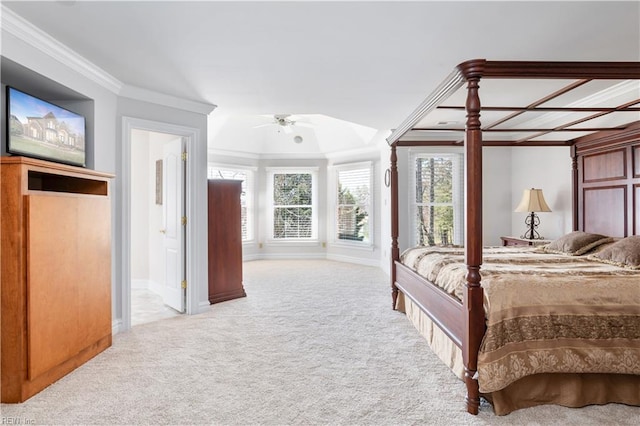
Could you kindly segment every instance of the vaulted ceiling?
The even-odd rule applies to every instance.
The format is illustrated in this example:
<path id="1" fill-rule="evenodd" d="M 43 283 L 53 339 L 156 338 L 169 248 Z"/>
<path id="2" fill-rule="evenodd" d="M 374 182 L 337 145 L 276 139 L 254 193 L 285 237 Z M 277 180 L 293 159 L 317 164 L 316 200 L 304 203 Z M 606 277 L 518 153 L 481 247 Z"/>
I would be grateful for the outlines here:
<path id="1" fill-rule="evenodd" d="M 283 134 L 264 124 L 265 116 L 294 113 L 315 125 L 298 129 L 306 142 L 315 139 L 318 147 L 308 148 L 324 152 L 366 147 L 375 131 L 395 128 L 457 64 L 469 59 L 584 61 L 640 61 L 640 1 L 502 2 L 431 2 L 218 2 L 210 1 L 188 2 L 93 2 L 71 1 L 23 2 L 3 1 L 4 5 L 124 83 L 154 91 L 219 106 L 211 116 L 212 130 L 209 143 L 215 148 L 268 153 L 291 148 L 289 137 L 284 148 L 276 140 Z M 361 136 L 350 138 L 349 132 L 356 132 Z M 355 123 L 359 132 L 344 122 Z"/>

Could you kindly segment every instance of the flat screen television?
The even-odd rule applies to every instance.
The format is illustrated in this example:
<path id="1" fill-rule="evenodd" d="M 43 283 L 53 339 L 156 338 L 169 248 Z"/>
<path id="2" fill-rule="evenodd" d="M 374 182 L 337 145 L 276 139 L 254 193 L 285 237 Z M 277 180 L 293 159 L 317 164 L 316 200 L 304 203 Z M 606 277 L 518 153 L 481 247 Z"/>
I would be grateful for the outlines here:
<path id="1" fill-rule="evenodd" d="M 11 154 L 20 155 L 73 165 L 86 167 L 85 143 L 85 117 L 11 87 L 7 85 L 7 152 Z"/>

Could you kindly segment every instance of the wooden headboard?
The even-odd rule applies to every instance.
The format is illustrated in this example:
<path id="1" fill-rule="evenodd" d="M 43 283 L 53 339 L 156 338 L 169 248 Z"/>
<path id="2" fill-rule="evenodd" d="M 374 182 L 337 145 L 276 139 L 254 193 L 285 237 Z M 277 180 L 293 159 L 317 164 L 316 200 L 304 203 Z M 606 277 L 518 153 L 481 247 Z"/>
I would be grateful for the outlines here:
<path id="1" fill-rule="evenodd" d="M 636 122 L 622 130 L 601 132 L 578 140 L 573 146 L 574 172 L 574 229 L 617 237 L 623 237 L 640 234 L 640 122 Z"/>

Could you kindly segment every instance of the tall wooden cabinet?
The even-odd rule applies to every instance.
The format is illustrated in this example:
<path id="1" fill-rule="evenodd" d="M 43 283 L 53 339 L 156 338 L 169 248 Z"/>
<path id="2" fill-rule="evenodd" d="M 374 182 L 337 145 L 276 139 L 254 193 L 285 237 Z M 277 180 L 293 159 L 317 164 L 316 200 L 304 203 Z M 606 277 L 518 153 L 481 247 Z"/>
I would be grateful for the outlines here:
<path id="1" fill-rule="evenodd" d="M 246 296 L 242 281 L 242 242 L 241 219 L 241 181 L 221 179 L 210 179 L 208 183 L 208 250 L 209 302 L 212 304 Z"/>
<path id="2" fill-rule="evenodd" d="M 110 175 L 86 169 L 22 157 L 1 157 L 0 177 L 1 199 L 1 398 L 2 402 L 22 402 L 51 384 L 110 346 L 112 342 L 111 299 L 111 234 Z"/>

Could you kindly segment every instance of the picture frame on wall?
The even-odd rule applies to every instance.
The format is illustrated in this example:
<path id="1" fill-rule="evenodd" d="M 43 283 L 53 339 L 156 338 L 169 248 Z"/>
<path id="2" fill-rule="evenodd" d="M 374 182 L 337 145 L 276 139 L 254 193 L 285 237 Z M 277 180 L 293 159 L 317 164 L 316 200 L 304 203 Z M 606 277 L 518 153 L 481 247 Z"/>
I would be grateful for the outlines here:
<path id="1" fill-rule="evenodd" d="M 158 206 L 163 204 L 163 160 L 156 160 L 156 177 L 155 198 L 155 202 Z"/>

